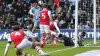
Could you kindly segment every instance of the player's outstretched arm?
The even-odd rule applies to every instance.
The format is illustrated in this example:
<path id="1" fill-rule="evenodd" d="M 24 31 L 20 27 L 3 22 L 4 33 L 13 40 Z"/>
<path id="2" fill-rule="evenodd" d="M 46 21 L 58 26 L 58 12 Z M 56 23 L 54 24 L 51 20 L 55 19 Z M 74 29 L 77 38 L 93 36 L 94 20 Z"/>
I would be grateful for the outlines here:
<path id="1" fill-rule="evenodd" d="M 60 30 L 57 24 L 57 22 L 54 22 L 54 25 L 58 33 L 60 34 Z"/>
<path id="2" fill-rule="evenodd" d="M 11 44 L 11 41 L 8 41 L 8 42 L 5 49 L 4 54 L 4 56 L 7 56 L 8 51 Z"/>
<path id="3" fill-rule="evenodd" d="M 35 35 L 29 34 L 28 35 L 25 31 L 24 33 L 26 37 L 27 36 L 29 38 L 33 38 L 34 36 Z"/>
<path id="4" fill-rule="evenodd" d="M 35 16 L 35 14 L 31 11 L 33 11 L 33 7 L 32 7 L 29 12 L 29 14 Z"/>

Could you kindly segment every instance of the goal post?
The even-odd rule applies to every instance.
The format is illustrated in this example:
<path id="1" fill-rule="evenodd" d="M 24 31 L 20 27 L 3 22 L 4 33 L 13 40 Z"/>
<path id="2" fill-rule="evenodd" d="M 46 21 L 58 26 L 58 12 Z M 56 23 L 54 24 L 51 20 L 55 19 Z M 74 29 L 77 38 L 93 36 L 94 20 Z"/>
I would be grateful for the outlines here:
<path id="1" fill-rule="evenodd" d="M 74 42 L 76 48 L 77 47 L 78 47 L 77 41 L 78 31 L 78 0 L 76 0 L 75 3 L 75 44 Z"/>
<path id="2" fill-rule="evenodd" d="M 97 38 L 96 31 L 96 0 L 93 0 L 93 12 L 94 24 L 94 44 L 96 44 L 96 36 Z"/>

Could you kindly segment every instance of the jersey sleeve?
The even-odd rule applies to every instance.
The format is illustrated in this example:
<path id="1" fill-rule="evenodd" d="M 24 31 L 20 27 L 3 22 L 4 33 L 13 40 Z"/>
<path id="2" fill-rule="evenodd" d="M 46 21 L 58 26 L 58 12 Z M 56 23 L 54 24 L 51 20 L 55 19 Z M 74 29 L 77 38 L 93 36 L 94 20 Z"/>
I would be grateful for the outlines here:
<path id="1" fill-rule="evenodd" d="M 34 35 L 32 34 L 27 33 L 29 32 L 24 32 L 26 37 L 30 38 L 34 38 Z"/>
<path id="2" fill-rule="evenodd" d="M 58 27 L 56 22 L 54 22 L 54 25 L 59 34 L 60 34 L 60 30 L 59 27 Z"/>
<path id="3" fill-rule="evenodd" d="M 33 13 L 34 9 L 34 8 L 31 8 L 29 12 L 30 15 L 35 14 Z"/>
<path id="4" fill-rule="evenodd" d="M 49 15 L 51 15 L 51 11 L 49 9 L 48 14 Z"/>

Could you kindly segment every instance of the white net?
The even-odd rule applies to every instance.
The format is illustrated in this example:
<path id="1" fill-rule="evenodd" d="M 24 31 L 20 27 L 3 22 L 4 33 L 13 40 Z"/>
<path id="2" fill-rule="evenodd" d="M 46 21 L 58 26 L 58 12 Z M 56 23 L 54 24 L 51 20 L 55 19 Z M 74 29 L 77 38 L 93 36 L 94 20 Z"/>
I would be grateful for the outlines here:
<path id="1" fill-rule="evenodd" d="M 93 27 L 93 21 L 92 23 L 93 17 L 93 4 L 92 0 L 80 0 L 78 5 L 79 11 L 78 9 L 79 13 L 78 12 L 79 15 L 78 16 L 79 20 L 78 25 L 79 23 L 78 28 L 82 30 L 87 29 L 92 29 Z"/>
<path id="2" fill-rule="evenodd" d="M 93 34 L 93 30 L 94 26 L 93 23 L 94 25 L 93 18 L 93 8 L 94 4 L 93 6 L 93 0 L 80 0 L 78 3 L 78 28 L 79 32 L 86 32 L 86 37 L 84 37 L 83 41 L 83 45 L 92 45 L 94 41 L 93 36 L 94 38 Z"/>
<path id="3" fill-rule="evenodd" d="M 96 0 L 96 22 L 97 32 L 97 36 L 96 40 L 97 44 L 96 45 L 100 46 L 100 32 L 99 34 L 100 30 L 100 0 Z"/>
<path id="4" fill-rule="evenodd" d="M 94 47 L 99 46 L 100 46 L 100 34 L 99 31 L 100 33 L 99 27 L 100 29 L 100 0 L 96 0 L 96 30 L 97 28 L 96 33 L 96 44 L 94 44 L 94 10 L 93 12 L 94 8 L 95 4 L 94 6 L 94 0 L 80 0 L 78 4 L 78 29 L 80 32 L 84 32 L 82 31 L 86 32 L 86 37 L 84 37 L 84 39 L 83 43 L 86 47 L 87 45 L 90 46 L 96 46 Z"/>

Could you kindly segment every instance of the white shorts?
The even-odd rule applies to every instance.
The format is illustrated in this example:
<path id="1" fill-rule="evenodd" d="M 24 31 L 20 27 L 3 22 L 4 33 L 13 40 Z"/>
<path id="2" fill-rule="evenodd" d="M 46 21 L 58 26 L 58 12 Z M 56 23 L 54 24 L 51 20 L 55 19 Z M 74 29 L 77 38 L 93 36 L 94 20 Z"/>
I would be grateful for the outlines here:
<path id="1" fill-rule="evenodd" d="M 24 48 L 31 48 L 32 46 L 32 42 L 25 38 L 26 39 L 23 39 L 21 43 L 19 45 L 18 44 L 16 48 L 21 50 L 22 52 Z"/>
<path id="2" fill-rule="evenodd" d="M 50 30 L 49 25 L 40 25 L 40 32 L 43 33 L 50 33 Z"/>
<path id="3" fill-rule="evenodd" d="M 51 31 L 51 35 L 56 35 L 57 33 L 55 31 Z"/>
<path id="4" fill-rule="evenodd" d="M 58 35 L 55 31 L 51 31 L 51 35 L 53 35 L 57 37 L 58 37 Z"/>

